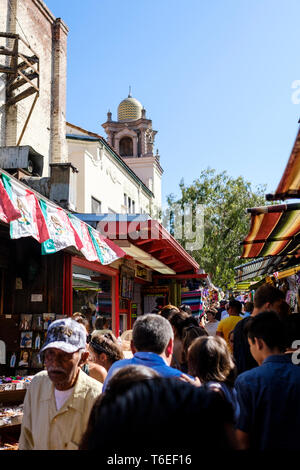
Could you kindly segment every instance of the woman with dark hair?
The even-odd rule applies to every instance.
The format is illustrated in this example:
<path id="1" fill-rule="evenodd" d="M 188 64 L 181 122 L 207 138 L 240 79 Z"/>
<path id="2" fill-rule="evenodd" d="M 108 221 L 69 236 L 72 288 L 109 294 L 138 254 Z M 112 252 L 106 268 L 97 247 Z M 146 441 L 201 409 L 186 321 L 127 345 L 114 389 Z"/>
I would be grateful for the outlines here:
<path id="1" fill-rule="evenodd" d="M 191 325 L 185 328 L 184 327 L 183 333 L 182 344 L 183 344 L 181 360 L 181 368 L 182 372 L 187 373 L 188 373 L 188 350 L 190 346 L 194 341 L 195 339 L 203 336 L 207 337 L 208 335 L 207 331 L 203 328 L 199 326 L 197 328 L 195 325 Z"/>
<path id="2" fill-rule="evenodd" d="M 172 315 L 179 312 L 180 311 L 176 306 L 169 304 L 165 306 L 157 313 L 162 316 L 168 320 L 170 319 Z"/>
<path id="3" fill-rule="evenodd" d="M 126 450 L 126 455 L 130 455 L 131 450 L 135 456 L 138 449 L 145 449 L 158 450 L 165 454 L 167 449 L 186 450 L 199 446 L 199 435 L 214 436 L 214 439 L 206 442 L 206 452 L 220 450 L 229 450 L 236 447 L 236 443 L 233 430 L 232 411 L 229 405 L 219 394 L 202 387 L 196 387 L 178 380 L 160 377 L 130 383 L 128 388 L 121 393 L 111 394 L 108 390 L 96 401 L 91 413 L 87 429 L 79 448 L 83 450 L 96 450 L 106 462 L 117 442 L 118 450 Z M 192 422 L 197 423 L 197 432 L 177 432 L 185 429 L 187 425 Z"/>
<path id="4" fill-rule="evenodd" d="M 219 391 L 227 401 L 231 404 L 234 414 L 234 418 L 236 423 L 240 410 L 237 398 L 237 394 L 234 385 L 236 374 L 236 368 L 231 355 L 228 349 L 226 342 L 223 338 L 216 336 L 208 336 L 195 339 L 188 350 L 188 370 L 189 374 L 199 378 L 200 382 L 209 388 Z"/>

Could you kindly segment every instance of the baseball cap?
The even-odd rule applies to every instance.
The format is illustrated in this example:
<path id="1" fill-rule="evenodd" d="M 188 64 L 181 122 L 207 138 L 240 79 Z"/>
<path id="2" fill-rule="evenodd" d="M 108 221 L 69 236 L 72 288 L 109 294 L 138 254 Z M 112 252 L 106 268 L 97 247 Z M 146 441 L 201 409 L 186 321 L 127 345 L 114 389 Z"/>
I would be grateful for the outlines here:
<path id="1" fill-rule="evenodd" d="M 81 349 L 86 349 L 86 331 L 83 325 L 74 320 L 70 318 L 65 319 L 60 319 L 53 322 L 48 328 L 46 340 L 40 352 L 44 352 L 47 348 L 56 348 L 61 350 L 67 353 L 73 353 Z"/>

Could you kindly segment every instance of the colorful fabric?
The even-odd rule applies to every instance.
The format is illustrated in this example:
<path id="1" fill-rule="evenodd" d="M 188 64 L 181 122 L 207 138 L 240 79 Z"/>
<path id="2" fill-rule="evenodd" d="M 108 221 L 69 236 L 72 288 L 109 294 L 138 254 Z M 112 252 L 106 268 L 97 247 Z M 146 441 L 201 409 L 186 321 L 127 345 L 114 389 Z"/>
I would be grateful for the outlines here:
<path id="1" fill-rule="evenodd" d="M 71 214 L 67 214 L 70 220 L 72 225 L 76 231 L 82 242 L 81 252 L 87 260 L 92 261 L 97 261 L 99 260 L 92 240 L 88 229 L 87 224 Z"/>
<path id="2" fill-rule="evenodd" d="M 40 205 L 48 227 L 50 238 L 42 244 L 42 254 L 44 255 L 54 253 L 71 246 L 73 246 L 79 250 L 82 250 L 83 244 L 81 240 L 70 221 L 65 211 L 58 207 L 40 200 Z"/>
<path id="3" fill-rule="evenodd" d="M 18 219 L 14 220 L 10 223 L 10 235 L 12 239 L 18 239 L 18 238 L 31 236 L 41 243 L 49 239 L 49 232 L 43 215 L 37 199 L 34 193 L 28 190 L 6 175 L 2 174 L 3 183 L 8 195 L 16 210 L 20 211 L 21 215 Z"/>
<path id="4" fill-rule="evenodd" d="M 21 217 L 21 211 L 14 207 L 14 206 L 4 186 L 1 177 L 0 179 L 0 220 L 6 223 L 8 223 Z"/>

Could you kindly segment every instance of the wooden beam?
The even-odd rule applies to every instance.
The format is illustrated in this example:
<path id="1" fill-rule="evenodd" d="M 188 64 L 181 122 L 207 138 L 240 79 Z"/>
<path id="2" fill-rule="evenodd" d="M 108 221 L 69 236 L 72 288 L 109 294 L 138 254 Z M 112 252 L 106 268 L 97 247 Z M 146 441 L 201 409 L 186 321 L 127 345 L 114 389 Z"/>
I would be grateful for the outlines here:
<path id="1" fill-rule="evenodd" d="M 3 55 L 10 56 L 14 55 L 14 51 L 9 49 L 7 49 L 4 47 L 0 47 L 0 55 Z"/>
<path id="2" fill-rule="evenodd" d="M 38 93 L 39 91 L 40 90 L 36 87 L 37 86 L 33 84 L 27 76 L 20 71 L 19 72 L 19 73 L 27 83 L 29 83 L 31 87 L 33 87 Z"/>
<path id="3" fill-rule="evenodd" d="M 33 102 L 30 110 L 26 120 L 24 124 L 23 128 L 18 141 L 17 144 L 17 146 L 19 146 L 23 137 L 29 121 L 34 108 L 37 100 L 39 96 L 39 94 L 37 93 Z"/>
<path id="4" fill-rule="evenodd" d="M 18 95 L 8 100 L 6 104 L 8 106 L 15 104 L 19 101 L 20 101 L 25 98 L 30 96 L 35 93 L 36 93 L 36 91 L 35 89 L 31 87 L 26 90 Z"/>
<path id="5" fill-rule="evenodd" d="M 27 83 L 27 79 L 26 81 L 23 77 L 23 79 L 17 80 L 16 81 L 11 83 L 8 88 L 9 88 L 10 91 L 12 91 L 22 86 Z M 34 72 L 26 76 L 30 80 L 32 80 L 38 77 L 38 75 Z"/>

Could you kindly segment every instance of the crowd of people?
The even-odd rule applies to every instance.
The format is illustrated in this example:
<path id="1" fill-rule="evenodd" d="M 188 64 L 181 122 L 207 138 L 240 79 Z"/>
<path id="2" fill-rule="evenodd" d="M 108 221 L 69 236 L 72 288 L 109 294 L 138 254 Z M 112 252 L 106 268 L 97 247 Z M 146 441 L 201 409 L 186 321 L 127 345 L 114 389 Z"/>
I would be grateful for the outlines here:
<path id="1" fill-rule="evenodd" d="M 66 449 L 97 450 L 104 453 L 113 448 L 128 447 L 128 435 L 135 452 L 146 447 L 158 449 L 188 449 L 197 446 L 202 435 L 206 435 L 205 452 L 220 450 L 258 450 L 299 449 L 300 389 L 300 325 L 299 314 L 290 312 L 282 291 L 266 283 L 257 289 L 253 303 L 232 299 L 208 307 L 200 319 L 194 318 L 188 306 L 167 305 L 156 312 L 139 316 L 132 327 L 131 357 L 124 357 L 121 340 L 104 327 L 91 331 L 89 322 L 79 313 L 72 318 L 57 320 L 50 325 L 42 352 L 45 362 L 45 370 L 34 377 L 25 397 L 24 414 L 19 445 L 20 450 L 43 449 L 59 450 Z M 196 423 L 198 432 L 192 431 Z"/>

